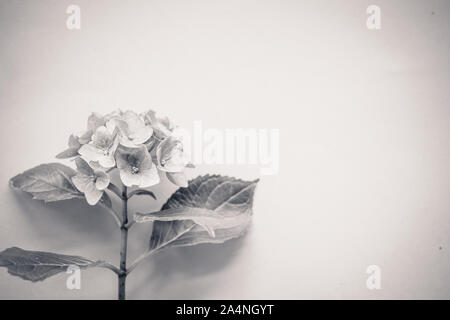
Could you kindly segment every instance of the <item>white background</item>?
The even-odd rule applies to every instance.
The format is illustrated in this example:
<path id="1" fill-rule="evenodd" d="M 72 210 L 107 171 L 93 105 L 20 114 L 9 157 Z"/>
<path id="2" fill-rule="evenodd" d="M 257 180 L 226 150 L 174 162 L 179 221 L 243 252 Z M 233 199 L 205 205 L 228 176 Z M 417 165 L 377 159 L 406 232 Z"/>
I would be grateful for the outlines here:
<path id="1" fill-rule="evenodd" d="M 40 163 L 55 161 L 53 156 L 65 148 L 69 134 L 82 130 L 91 111 L 106 113 L 118 108 L 143 111 L 150 107 L 169 115 L 177 123 L 188 128 L 198 119 L 208 128 L 280 128 L 280 169 L 278 175 L 262 176 L 255 195 L 254 222 L 246 237 L 228 243 L 166 250 L 140 266 L 127 280 L 128 299 L 221 299 L 450 298 L 449 184 L 450 168 L 449 140 L 450 8 L 448 1 L 217 1 L 10 1 L 0 0 L 0 250 L 13 246 L 100 258 L 117 264 L 120 234 L 111 218 L 102 210 L 77 201 L 46 205 L 8 188 L 9 178 Z M 37 299 L 116 299 L 116 276 L 105 268 L 82 271 L 82 290 L 66 290 L 66 273 L 35 284 L 10 275 L 0 268 L 0 298 Z M 191 178 L 204 173 L 222 173 L 246 179 L 259 178 L 258 166 L 201 166 L 189 172 Z M 149 224 L 133 227 L 129 250 L 130 261 L 146 249 L 149 237 Z M 175 188 L 166 182 L 154 189 L 160 200 L 150 204 L 132 202 L 131 210 L 158 210 Z M 372 3 L 381 6 L 382 29 L 377 32 L 366 29 L 366 7 Z M 366 289 L 366 267 L 375 263 L 382 269 L 382 290 Z M 73 3 L 81 7 L 81 31 L 66 30 L 66 7 Z"/>

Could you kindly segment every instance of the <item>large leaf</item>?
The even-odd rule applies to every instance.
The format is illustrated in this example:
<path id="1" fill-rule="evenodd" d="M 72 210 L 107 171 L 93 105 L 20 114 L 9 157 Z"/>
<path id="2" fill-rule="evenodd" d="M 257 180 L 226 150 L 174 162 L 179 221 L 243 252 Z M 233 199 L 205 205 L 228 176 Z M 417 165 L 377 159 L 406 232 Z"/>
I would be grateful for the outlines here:
<path id="1" fill-rule="evenodd" d="M 50 163 L 48 164 L 42 164 L 17 175 L 10 180 L 11 187 L 18 189 L 31 194 L 34 199 L 42 200 L 49 202 L 83 197 L 83 194 L 79 192 L 70 179 L 76 174 L 76 171 L 69 167 L 58 163 Z"/>
<path id="2" fill-rule="evenodd" d="M 22 279 L 29 280 L 34 282 L 41 281 L 58 273 L 62 272 L 66 272 L 68 267 L 72 265 L 75 265 L 81 268 L 86 268 L 98 266 L 104 263 L 101 261 L 92 261 L 88 259 L 77 256 L 64 255 L 46 252 L 24 250 L 16 247 L 12 247 L 0 252 L 0 266 L 7 268 L 10 274 L 21 277 Z"/>
<path id="3" fill-rule="evenodd" d="M 221 243 L 240 236 L 245 233 L 251 221 L 253 198 L 256 185 L 258 181 L 245 181 L 233 178 L 214 175 L 205 175 L 190 181 L 187 188 L 180 188 L 172 195 L 159 212 L 146 214 L 138 213 L 134 216 L 137 222 L 154 221 L 152 235 L 150 241 L 150 251 L 158 250 L 166 246 L 186 246 L 204 243 Z"/>

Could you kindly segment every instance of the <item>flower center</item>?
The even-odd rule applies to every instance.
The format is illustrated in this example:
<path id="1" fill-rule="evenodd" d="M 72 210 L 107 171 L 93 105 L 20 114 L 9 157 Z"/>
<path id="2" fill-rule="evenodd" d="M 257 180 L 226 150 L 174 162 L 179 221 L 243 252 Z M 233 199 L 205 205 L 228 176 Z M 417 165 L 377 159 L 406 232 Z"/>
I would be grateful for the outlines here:
<path id="1" fill-rule="evenodd" d="M 103 149 L 107 149 L 112 143 L 112 140 L 111 139 L 107 137 L 104 137 L 99 140 L 101 141 L 98 141 L 98 146 Z"/>
<path id="2" fill-rule="evenodd" d="M 135 166 L 131 166 L 131 171 L 133 174 L 137 174 L 139 172 L 139 168 Z"/>

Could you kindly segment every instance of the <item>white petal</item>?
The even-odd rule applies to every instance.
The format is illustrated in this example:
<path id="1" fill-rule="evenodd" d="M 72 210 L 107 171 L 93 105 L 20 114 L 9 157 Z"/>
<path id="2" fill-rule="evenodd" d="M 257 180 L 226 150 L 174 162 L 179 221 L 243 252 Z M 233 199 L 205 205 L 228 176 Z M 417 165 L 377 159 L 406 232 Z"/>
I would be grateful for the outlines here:
<path id="1" fill-rule="evenodd" d="M 88 120 L 88 130 L 94 130 L 98 128 L 100 126 L 104 125 L 105 121 L 105 119 L 101 114 L 93 112 L 89 117 Z"/>
<path id="2" fill-rule="evenodd" d="M 85 144 L 79 149 L 78 153 L 87 161 L 99 161 L 100 158 L 104 156 L 103 152 L 95 147 L 94 145 L 90 144 Z"/>
<path id="3" fill-rule="evenodd" d="M 120 144 L 123 146 L 130 148 L 137 148 L 141 146 L 139 145 L 138 145 L 133 141 L 129 139 L 125 136 L 121 136 L 120 139 Z"/>
<path id="4" fill-rule="evenodd" d="M 80 135 L 78 140 L 80 144 L 86 144 L 90 142 L 92 137 L 93 132 L 92 130 L 88 130 Z"/>
<path id="5" fill-rule="evenodd" d="M 96 178 L 95 187 L 99 190 L 105 190 L 108 186 L 110 182 L 110 179 L 108 174 L 102 171 L 96 171 L 95 174 L 96 174 Z"/>
<path id="6" fill-rule="evenodd" d="M 146 142 L 152 135 L 153 133 L 153 129 L 149 126 L 144 126 L 142 127 L 141 127 L 131 136 L 132 140 L 135 144 L 142 144 Z"/>
<path id="7" fill-rule="evenodd" d="M 88 176 L 81 174 L 76 174 L 76 175 L 72 177 L 72 181 L 75 186 L 79 191 L 84 193 L 87 188 L 88 184 L 92 182 L 92 178 Z"/>
<path id="8" fill-rule="evenodd" d="M 141 181 L 141 177 L 140 176 L 136 174 L 132 174 L 132 173 L 125 170 L 120 170 L 120 176 L 121 180 L 125 186 L 129 187 L 135 185 L 139 186 Z"/>
<path id="9" fill-rule="evenodd" d="M 147 170 L 141 174 L 141 181 L 139 187 L 143 188 L 158 184 L 160 182 L 160 178 L 157 169 L 155 165 L 154 165 L 148 170 Z"/>
<path id="10" fill-rule="evenodd" d="M 95 205 L 99 201 L 103 194 L 103 191 L 97 189 L 95 186 L 94 182 L 92 180 L 92 182 L 88 184 L 86 189 L 84 193 L 87 201 L 89 205 Z"/>
<path id="11" fill-rule="evenodd" d="M 116 153 L 115 159 L 117 164 L 117 166 L 120 170 L 125 169 L 128 167 L 128 162 L 127 160 L 128 154 L 129 153 L 121 149 L 118 149 Z"/>
<path id="12" fill-rule="evenodd" d="M 106 168 L 110 168 L 115 166 L 115 160 L 113 155 L 105 155 L 98 159 L 98 161 L 101 166 Z"/>

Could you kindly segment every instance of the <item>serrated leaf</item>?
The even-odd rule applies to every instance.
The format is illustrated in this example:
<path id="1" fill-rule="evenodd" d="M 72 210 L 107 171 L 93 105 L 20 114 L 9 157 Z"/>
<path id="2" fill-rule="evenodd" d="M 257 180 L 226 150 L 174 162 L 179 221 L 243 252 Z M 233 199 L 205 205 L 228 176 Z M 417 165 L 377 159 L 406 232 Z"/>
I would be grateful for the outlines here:
<path id="1" fill-rule="evenodd" d="M 12 247 L 0 252 L 0 266 L 7 268 L 9 273 L 25 280 L 29 280 L 33 282 L 45 280 L 45 279 L 61 272 L 66 272 L 69 266 L 75 265 L 83 269 L 91 267 L 99 266 L 104 262 L 100 261 L 93 261 L 82 257 L 58 254 L 47 252 L 22 250 L 24 249 L 16 247 Z"/>
<path id="2" fill-rule="evenodd" d="M 159 212 L 145 214 L 137 213 L 134 219 L 138 222 L 154 221 L 152 235 L 150 241 L 150 251 L 158 250 L 167 246 L 186 246 L 204 243 L 221 243 L 240 236 L 245 233 L 251 221 L 253 198 L 256 185 L 258 181 L 243 181 L 238 179 L 216 175 L 212 176 L 206 175 L 190 181 L 188 187 L 178 189 L 169 199 Z"/>
<path id="3" fill-rule="evenodd" d="M 69 167 L 58 163 L 50 163 L 48 164 L 42 164 L 17 175 L 10 180 L 10 184 L 12 188 L 18 189 L 31 194 L 34 199 L 43 200 L 46 202 L 50 202 L 75 198 L 82 198 L 83 196 L 72 183 L 71 179 L 76 173 L 76 171 Z"/>

